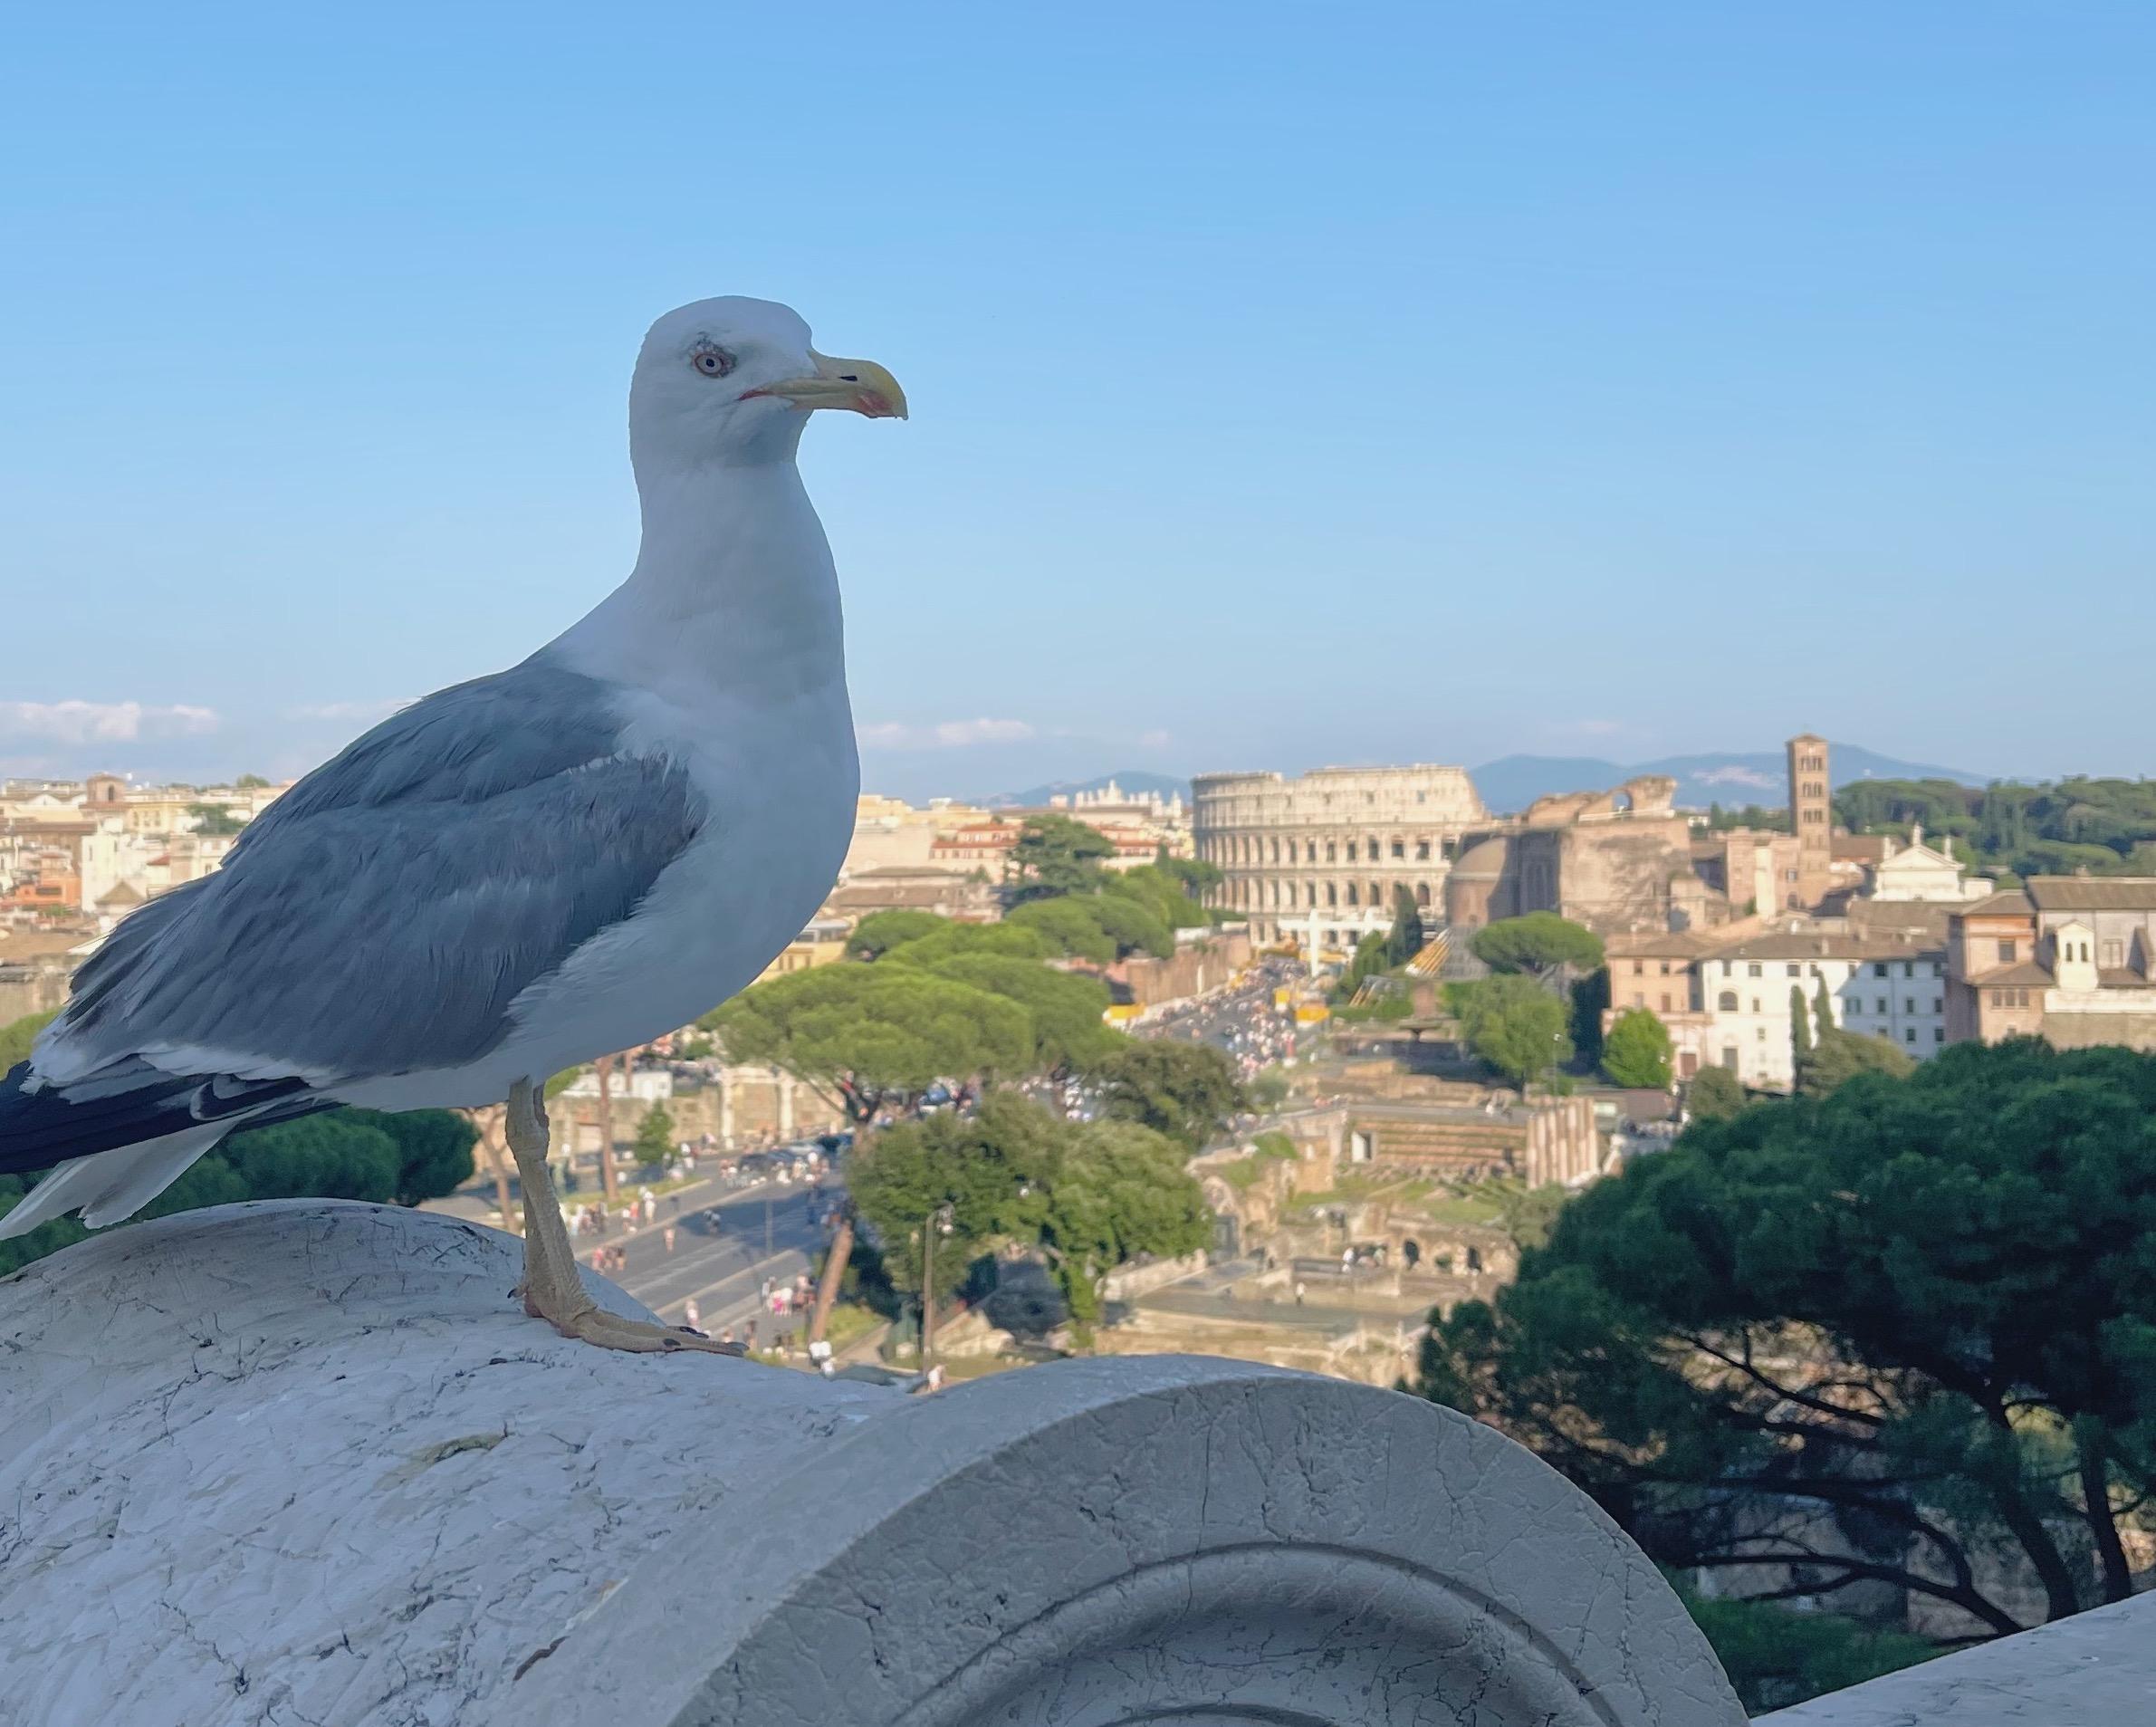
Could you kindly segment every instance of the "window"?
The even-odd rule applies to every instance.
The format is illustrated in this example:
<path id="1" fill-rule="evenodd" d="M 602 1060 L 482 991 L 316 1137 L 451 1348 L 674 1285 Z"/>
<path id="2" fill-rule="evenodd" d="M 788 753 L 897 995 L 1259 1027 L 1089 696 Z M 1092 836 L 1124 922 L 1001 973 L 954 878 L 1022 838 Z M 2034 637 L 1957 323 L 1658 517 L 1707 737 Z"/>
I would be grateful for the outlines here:
<path id="1" fill-rule="evenodd" d="M 2013 938 L 2001 938 L 1997 941 L 1997 955 L 1998 962 L 2002 964 L 2017 963 L 2017 942 Z"/>
<path id="2" fill-rule="evenodd" d="M 1945 1038 L 1943 1027 L 1934 1027 L 1933 1031 L 1933 1041 L 1935 1044 L 1943 1044 Z"/>
<path id="3" fill-rule="evenodd" d="M 1346 843 L 1346 860 L 1351 863 L 1356 861 L 1356 841 L 1351 840 Z"/>
<path id="4" fill-rule="evenodd" d="M 1748 974 L 1750 977 L 1757 978 L 1763 976 L 1763 965 L 1758 963 L 1749 963 L 1748 967 Z"/>
<path id="5" fill-rule="evenodd" d="M 1768 1035 L 1767 1029 L 1763 1024 L 1756 1029 L 1756 1041 L 1765 1043 Z"/>
<path id="6" fill-rule="evenodd" d="M 1904 1029 L 1904 1042 L 1913 1043 L 1916 1040 L 1916 1034 L 1915 1028 L 1910 1027 Z"/>
<path id="7" fill-rule="evenodd" d="M 1909 1015 L 1914 1015 L 1917 1011 L 1915 998 L 1904 997 L 1904 1012 Z"/>
<path id="8" fill-rule="evenodd" d="M 1875 1012 L 1878 1016 L 1884 1017 L 1889 1013 L 1889 1003 L 1887 998 L 1876 998 L 1875 1006 Z"/>
<path id="9" fill-rule="evenodd" d="M 1791 963 L 1787 965 L 1787 974 L 1793 979 L 1803 975 L 1801 964 L 1795 963 Z"/>
<path id="10" fill-rule="evenodd" d="M 1904 962 L 1903 968 L 1903 974 L 1905 978 L 1912 978 L 1915 974 L 1914 962 Z"/>
<path id="11" fill-rule="evenodd" d="M 1732 962 L 1725 959 L 1721 964 L 1721 972 L 1724 976 L 1730 976 L 1732 973 L 1733 965 Z"/>
<path id="12" fill-rule="evenodd" d="M 1665 1014 L 1672 1010 L 1672 996 L 1665 991 L 1661 996 L 1660 1005 L 1662 1010 Z"/>
<path id="13" fill-rule="evenodd" d="M 2107 968 L 2118 968 L 2123 964 L 2123 955 L 2122 942 L 2115 939 L 2106 939 L 2102 944 L 2102 964 Z"/>
<path id="14" fill-rule="evenodd" d="M 1666 976 L 1672 974 L 1672 965 L 1669 961 L 1665 960 L 1660 963 L 1660 974 Z"/>
<path id="15" fill-rule="evenodd" d="M 1395 839 L 1390 844 L 1390 856 L 1396 859 L 1404 859 L 1405 854 L 1404 841 Z"/>
<path id="16" fill-rule="evenodd" d="M 1726 1070 L 1735 1073 L 1739 1067 L 1739 1049 L 1735 1046 L 1724 1046 L 1720 1053 L 1720 1065 Z"/>
<path id="17" fill-rule="evenodd" d="M 1933 962 L 1931 965 L 1931 974 L 1936 978 L 1943 978 L 1945 972 L 1945 966 L 1943 962 Z"/>
<path id="18" fill-rule="evenodd" d="M 1417 860 L 1428 860 L 1431 856 L 1431 842 L 1427 840 L 1422 840 L 1417 842 L 1415 854 Z"/>
<path id="19" fill-rule="evenodd" d="M 1936 1015 L 1943 1012 L 1943 997 L 1933 997 L 1931 1012 Z"/>
<path id="20" fill-rule="evenodd" d="M 1874 962 L 1873 968 L 1873 973 L 1875 977 L 1882 978 L 1887 977 L 1890 974 L 1890 967 L 1886 962 Z"/>
<path id="21" fill-rule="evenodd" d="M 1636 959 L 1633 961 L 1632 968 L 1633 974 L 1636 976 L 1643 974 L 1643 961 Z"/>
<path id="22" fill-rule="evenodd" d="M 1724 991 L 1720 995 L 1718 1004 L 1719 1011 L 1725 1012 L 1736 1012 L 1739 1008 L 1739 999 L 1735 993 Z"/>
<path id="23" fill-rule="evenodd" d="M 1750 1012 L 1755 1014 L 1759 1013 L 1761 1010 L 1760 998 L 1753 997 L 1750 1003 Z"/>

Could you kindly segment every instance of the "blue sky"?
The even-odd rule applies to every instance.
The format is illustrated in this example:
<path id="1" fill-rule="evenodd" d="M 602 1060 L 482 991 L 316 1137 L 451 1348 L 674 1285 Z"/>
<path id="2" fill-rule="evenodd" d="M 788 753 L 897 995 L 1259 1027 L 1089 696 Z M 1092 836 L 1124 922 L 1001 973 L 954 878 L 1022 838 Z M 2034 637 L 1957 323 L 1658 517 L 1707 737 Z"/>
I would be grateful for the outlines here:
<path id="1" fill-rule="evenodd" d="M 708 293 L 757 293 L 797 304 L 828 349 L 885 360 L 913 398 L 910 425 L 819 421 L 803 460 L 841 562 L 869 782 L 906 793 L 982 792 L 1059 774 L 1557 753 L 1636 760 L 1695 749 L 1768 747 L 1800 727 L 1983 772 L 2156 772 L 2147 707 L 2155 609 L 2156 9 L 2143 4 L 1139 6 L 36 8 L 15 18 L 0 67 L 0 772 L 114 764 L 151 774 L 301 770 L 394 702 L 520 657 L 611 587 L 634 555 L 621 400 L 634 343 L 658 311 Z"/>

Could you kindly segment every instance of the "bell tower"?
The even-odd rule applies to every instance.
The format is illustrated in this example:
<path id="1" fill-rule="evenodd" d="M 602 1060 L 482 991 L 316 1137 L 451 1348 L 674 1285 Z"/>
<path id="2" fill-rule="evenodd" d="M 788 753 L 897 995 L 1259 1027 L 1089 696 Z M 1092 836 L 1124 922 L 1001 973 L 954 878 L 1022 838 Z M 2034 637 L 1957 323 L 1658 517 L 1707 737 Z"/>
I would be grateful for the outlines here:
<path id="1" fill-rule="evenodd" d="M 1790 739 L 1787 744 L 1791 826 L 1797 843 L 1797 895 L 1806 909 L 1815 909 L 1832 887 L 1832 792 L 1826 740 L 1808 733 Z"/>

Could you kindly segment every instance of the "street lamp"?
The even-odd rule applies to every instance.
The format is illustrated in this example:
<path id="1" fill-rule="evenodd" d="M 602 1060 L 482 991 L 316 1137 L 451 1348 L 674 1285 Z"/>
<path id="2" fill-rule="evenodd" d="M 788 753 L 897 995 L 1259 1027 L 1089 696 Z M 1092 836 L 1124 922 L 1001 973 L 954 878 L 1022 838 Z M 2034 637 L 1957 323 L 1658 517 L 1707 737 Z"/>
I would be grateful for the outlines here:
<path id="1" fill-rule="evenodd" d="M 954 1227 L 954 1207 L 946 1202 L 931 1214 L 924 1232 L 924 1285 L 922 1292 L 922 1322 L 921 1367 L 925 1372 L 932 1364 L 935 1304 L 934 1290 L 934 1252 L 936 1235 L 951 1235 Z"/>

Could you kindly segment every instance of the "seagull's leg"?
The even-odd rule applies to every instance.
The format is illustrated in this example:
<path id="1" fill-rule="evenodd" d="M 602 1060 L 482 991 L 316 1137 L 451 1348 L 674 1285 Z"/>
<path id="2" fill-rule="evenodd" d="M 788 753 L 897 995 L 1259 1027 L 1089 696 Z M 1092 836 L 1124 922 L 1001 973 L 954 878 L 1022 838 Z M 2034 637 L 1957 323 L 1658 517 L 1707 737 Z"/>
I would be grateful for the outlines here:
<path id="1" fill-rule="evenodd" d="M 549 1133 L 541 1093 L 531 1081 L 518 1080 L 506 1108 L 506 1136 L 517 1165 L 523 1195 L 525 1275 L 522 1291 L 526 1311 L 552 1324 L 561 1334 L 604 1347 L 635 1352 L 665 1352 L 693 1349 L 733 1355 L 744 1353 L 738 1346 L 723 1345 L 686 1329 L 673 1329 L 614 1314 L 598 1307 L 583 1286 L 565 1223 L 551 1182 L 546 1158 Z"/>

